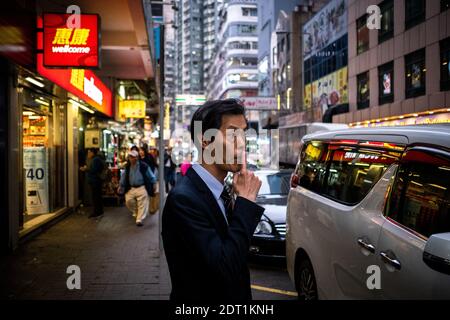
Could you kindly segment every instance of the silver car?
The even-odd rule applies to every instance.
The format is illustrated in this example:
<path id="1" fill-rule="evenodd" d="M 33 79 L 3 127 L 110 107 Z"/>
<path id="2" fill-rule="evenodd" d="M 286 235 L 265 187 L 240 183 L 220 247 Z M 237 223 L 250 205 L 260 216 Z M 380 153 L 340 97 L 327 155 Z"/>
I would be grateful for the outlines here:
<path id="1" fill-rule="evenodd" d="M 301 299 L 450 299 L 450 126 L 445 125 L 358 129 L 352 129 L 308 135 L 303 138 L 299 160 L 291 180 L 291 190 L 288 198 L 286 248 L 288 272 L 296 287 Z"/>

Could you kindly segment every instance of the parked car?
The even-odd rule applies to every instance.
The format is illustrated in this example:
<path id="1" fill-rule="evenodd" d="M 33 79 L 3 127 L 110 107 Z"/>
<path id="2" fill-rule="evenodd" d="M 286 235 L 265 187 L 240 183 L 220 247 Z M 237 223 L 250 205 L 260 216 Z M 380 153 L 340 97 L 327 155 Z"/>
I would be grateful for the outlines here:
<path id="1" fill-rule="evenodd" d="M 254 256 L 264 257 L 285 258 L 286 211 L 287 199 L 290 187 L 290 178 L 293 170 L 263 170 L 255 171 L 255 175 L 262 181 L 262 184 L 256 202 L 266 209 L 251 239 L 250 253 Z"/>
<path id="2" fill-rule="evenodd" d="M 348 129 L 344 131 L 332 131 L 305 136 L 302 141 L 301 153 L 291 181 L 292 187 L 288 197 L 286 250 L 288 272 L 296 287 L 301 299 L 450 299 L 450 125 L 425 125 L 400 127 Z"/>

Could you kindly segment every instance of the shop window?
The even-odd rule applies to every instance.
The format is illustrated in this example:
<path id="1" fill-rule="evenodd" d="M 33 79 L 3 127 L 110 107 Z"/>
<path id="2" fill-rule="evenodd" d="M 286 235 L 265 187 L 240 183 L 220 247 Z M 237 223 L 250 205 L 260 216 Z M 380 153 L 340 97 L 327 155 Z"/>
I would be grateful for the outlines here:
<path id="1" fill-rule="evenodd" d="M 416 150 L 412 149 L 403 157 L 394 186 L 386 207 L 386 215 L 411 231 L 423 237 L 428 237 L 434 234 L 450 232 L 450 201 L 449 197 L 450 183 L 450 161 L 448 157 L 442 156 L 442 152 L 436 153 L 429 151 Z"/>
<path id="2" fill-rule="evenodd" d="M 50 217 L 58 210 L 66 206 L 66 156 L 67 152 L 66 145 L 66 108 L 55 104 L 48 96 L 24 88 L 20 96 L 22 112 L 22 141 L 23 147 L 22 151 L 23 173 L 23 215 L 20 219 L 21 228 L 28 229 Z"/>
<path id="3" fill-rule="evenodd" d="M 448 10 L 450 7 L 450 0 L 443 0 L 439 1 L 441 2 L 441 12 Z"/>
<path id="4" fill-rule="evenodd" d="M 381 10 L 381 28 L 378 34 L 378 42 L 381 43 L 387 40 L 392 38 L 394 34 L 394 0 L 384 0 L 379 6 Z"/>
<path id="5" fill-rule="evenodd" d="M 406 98 L 411 98 L 423 95 L 425 94 L 426 77 L 425 56 L 425 50 L 423 49 L 410 54 L 405 57 L 406 96 Z"/>
<path id="6" fill-rule="evenodd" d="M 357 105 L 358 109 L 362 109 L 367 108 L 369 107 L 370 99 L 370 93 L 369 72 L 365 72 L 357 76 Z"/>
<path id="7" fill-rule="evenodd" d="M 396 159 L 391 155 L 386 155 L 384 151 L 348 149 L 344 149 L 334 150 L 330 158 L 331 162 L 329 168 L 324 193 L 331 198 L 343 203 L 353 205 L 358 203 L 365 198 L 374 185 L 377 183 L 386 170 Z"/>
<path id="8" fill-rule="evenodd" d="M 425 0 L 406 0 L 405 3 L 405 29 L 409 29 L 425 21 L 426 9 L 426 4 Z"/>
<path id="9" fill-rule="evenodd" d="M 441 78 L 440 82 L 441 90 L 442 91 L 450 90 L 450 38 L 448 38 L 440 42 L 440 62 Z"/>
<path id="10" fill-rule="evenodd" d="M 392 61 L 378 68 L 379 80 L 379 104 L 381 105 L 386 103 L 390 103 L 394 101 L 394 65 Z"/>
<path id="11" fill-rule="evenodd" d="M 367 27 L 367 15 L 364 15 L 364 16 L 358 19 L 357 22 L 357 54 L 361 54 L 369 49 L 369 30 Z"/>

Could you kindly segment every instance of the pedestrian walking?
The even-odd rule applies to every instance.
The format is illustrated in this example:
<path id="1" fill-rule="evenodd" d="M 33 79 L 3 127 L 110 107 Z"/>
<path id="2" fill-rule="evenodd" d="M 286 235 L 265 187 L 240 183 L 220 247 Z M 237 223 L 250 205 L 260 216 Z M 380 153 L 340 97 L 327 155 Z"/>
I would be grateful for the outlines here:
<path id="1" fill-rule="evenodd" d="M 168 193 L 172 187 L 173 188 L 175 185 L 175 178 L 176 166 L 173 160 L 172 159 L 172 150 L 173 149 L 169 148 L 165 151 L 164 158 L 164 173 L 165 183 L 166 193 Z"/>
<path id="2" fill-rule="evenodd" d="M 143 147 L 141 147 L 140 146 L 139 151 L 140 160 L 147 164 L 150 168 L 153 173 L 155 174 L 156 166 L 156 162 L 153 156 L 149 153 L 147 148 Z"/>
<path id="3" fill-rule="evenodd" d="M 120 194 L 125 194 L 125 202 L 127 207 L 132 213 L 136 220 L 136 226 L 142 226 L 144 219 L 148 216 L 149 202 L 149 197 L 154 194 L 154 185 L 157 180 L 147 164 L 140 160 L 139 159 L 139 153 L 135 150 L 133 150 L 128 153 L 128 160 L 124 174 L 121 175 L 120 186 L 118 192 Z"/>
<path id="4" fill-rule="evenodd" d="M 94 208 L 93 213 L 88 218 L 93 218 L 102 216 L 104 212 L 103 209 L 102 188 L 103 186 L 102 173 L 106 166 L 106 163 L 101 158 L 98 153 L 98 149 L 94 148 L 88 150 L 87 163 L 88 164 L 80 168 L 80 170 L 86 172 L 87 177 L 87 181 L 91 189 L 92 199 L 93 204 Z"/>

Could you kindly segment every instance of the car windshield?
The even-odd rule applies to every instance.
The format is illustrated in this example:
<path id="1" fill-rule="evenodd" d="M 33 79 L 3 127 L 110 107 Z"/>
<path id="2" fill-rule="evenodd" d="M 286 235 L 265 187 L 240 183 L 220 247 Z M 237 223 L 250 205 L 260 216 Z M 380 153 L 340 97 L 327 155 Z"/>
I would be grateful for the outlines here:
<path id="1" fill-rule="evenodd" d="M 290 176 L 291 176 L 290 172 L 278 172 L 271 174 L 262 174 L 254 173 L 262 180 L 262 185 L 259 192 L 258 196 L 267 195 L 288 195 L 290 188 Z"/>

